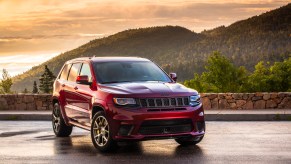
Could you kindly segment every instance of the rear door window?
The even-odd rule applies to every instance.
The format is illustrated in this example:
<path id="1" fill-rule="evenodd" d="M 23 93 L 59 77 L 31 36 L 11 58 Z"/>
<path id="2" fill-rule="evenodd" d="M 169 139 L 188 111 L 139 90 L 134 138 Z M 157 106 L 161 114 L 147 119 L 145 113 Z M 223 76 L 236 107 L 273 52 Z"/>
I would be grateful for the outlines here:
<path id="1" fill-rule="evenodd" d="M 70 71 L 68 79 L 68 81 L 75 82 L 76 82 L 77 77 L 79 73 L 79 68 L 80 70 L 81 63 L 74 63 L 71 68 Z"/>
<path id="2" fill-rule="evenodd" d="M 68 74 L 71 64 L 66 64 L 63 69 L 59 79 L 63 80 L 67 80 L 68 76 Z"/>

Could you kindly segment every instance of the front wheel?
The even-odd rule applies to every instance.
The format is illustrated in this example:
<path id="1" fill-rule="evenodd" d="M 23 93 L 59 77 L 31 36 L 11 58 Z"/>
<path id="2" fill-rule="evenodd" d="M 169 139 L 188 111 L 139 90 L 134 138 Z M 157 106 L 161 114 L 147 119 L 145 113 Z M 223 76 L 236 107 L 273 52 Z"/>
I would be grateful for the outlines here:
<path id="1" fill-rule="evenodd" d="M 183 146 L 191 145 L 195 145 L 202 141 L 202 140 L 204 136 L 198 136 L 200 137 L 185 138 L 181 138 L 175 139 L 176 142 Z"/>
<path id="2" fill-rule="evenodd" d="M 73 126 L 67 126 L 65 123 L 61 113 L 60 108 L 58 103 L 55 103 L 53 107 L 52 116 L 52 124 L 54 132 L 57 137 L 66 137 L 70 135 L 72 131 Z"/>
<path id="3" fill-rule="evenodd" d="M 94 116 L 91 125 L 91 138 L 93 143 L 95 147 L 96 148 L 101 151 L 104 152 L 112 151 L 116 147 L 116 143 L 112 138 L 110 126 L 104 112 L 102 111 L 98 111 Z"/>

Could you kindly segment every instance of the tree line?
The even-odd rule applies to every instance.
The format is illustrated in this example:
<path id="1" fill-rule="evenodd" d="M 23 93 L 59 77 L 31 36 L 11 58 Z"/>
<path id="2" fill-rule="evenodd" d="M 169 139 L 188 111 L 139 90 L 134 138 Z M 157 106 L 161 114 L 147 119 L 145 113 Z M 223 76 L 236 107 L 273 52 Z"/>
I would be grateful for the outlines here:
<path id="1" fill-rule="evenodd" d="M 249 72 L 246 68 L 242 66 L 238 67 L 233 64 L 230 59 L 218 52 L 214 52 L 208 59 L 205 67 L 205 71 L 201 74 L 195 73 L 193 79 L 184 81 L 184 85 L 197 90 L 200 92 L 278 92 L 291 91 L 291 57 L 290 57 L 282 62 L 274 62 L 273 66 L 270 62 L 265 62 L 261 61 L 256 64 L 253 72 Z"/>

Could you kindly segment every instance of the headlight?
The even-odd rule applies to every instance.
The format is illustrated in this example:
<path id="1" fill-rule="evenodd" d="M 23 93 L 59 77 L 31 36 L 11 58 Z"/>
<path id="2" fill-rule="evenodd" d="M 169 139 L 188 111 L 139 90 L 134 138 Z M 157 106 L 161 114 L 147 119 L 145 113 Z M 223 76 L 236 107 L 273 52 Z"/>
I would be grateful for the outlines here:
<path id="1" fill-rule="evenodd" d="M 190 100 L 191 102 L 194 101 L 200 101 L 200 96 L 198 95 L 193 95 L 195 96 L 190 96 Z"/>
<path id="2" fill-rule="evenodd" d="M 115 104 L 124 106 L 127 105 L 135 105 L 136 103 L 135 99 L 131 98 L 113 98 L 113 100 Z"/>
<path id="3" fill-rule="evenodd" d="M 192 107 L 199 105 L 201 103 L 200 100 L 200 95 L 192 95 L 194 96 L 190 96 L 190 106 L 194 106 Z"/>

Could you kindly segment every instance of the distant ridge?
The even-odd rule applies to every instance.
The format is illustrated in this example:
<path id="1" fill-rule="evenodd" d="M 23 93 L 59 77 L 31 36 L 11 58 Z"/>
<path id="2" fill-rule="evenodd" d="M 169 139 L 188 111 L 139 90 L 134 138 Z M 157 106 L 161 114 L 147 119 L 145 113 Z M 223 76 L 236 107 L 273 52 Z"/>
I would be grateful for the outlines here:
<path id="1" fill-rule="evenodd" d="M 194 72 L 202 72 L 204 69 L 204 64 L 208 56 L 214 51 L 219 51 L 230 58 L 237 65 L 241 65 L 246 66 L 250 71 L 258 61 L 281 61 L 291 56 L 291 4 L 287 5 L 260 15 L 236 22 L 227 27 L 222 26 L 211 30 L 204 31 L 200 33 L 196 33 L 182 27 L 176 26 L 172 26 L 154 27 L 126 30 L 104 38 L 93 40 L 77 48 L 59 55 L 48 61 L 27 71 L 22 74 L 18 75 L 13 78 L 14 84 L 12 89 L 16 91 L 21 91 L 25 88 L 32 91 L 32 85 L 34 80 L 38 80 L 43 71 L 46 64 L 56 75 L 59 71 L 65 61 L 78 57 L 93 56 L 138 56 L 148 58 L 154 61 L 160 65 L 167 71 L 176 71 L 180 81 L 192 78 Z"/>

